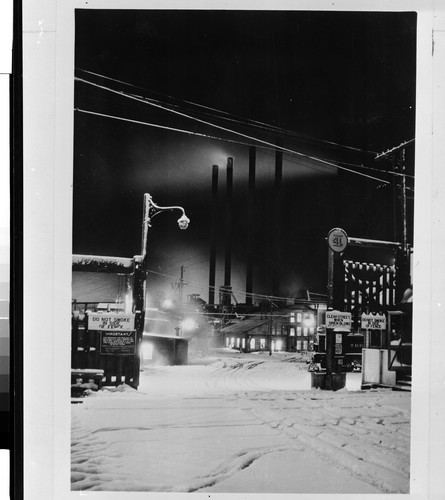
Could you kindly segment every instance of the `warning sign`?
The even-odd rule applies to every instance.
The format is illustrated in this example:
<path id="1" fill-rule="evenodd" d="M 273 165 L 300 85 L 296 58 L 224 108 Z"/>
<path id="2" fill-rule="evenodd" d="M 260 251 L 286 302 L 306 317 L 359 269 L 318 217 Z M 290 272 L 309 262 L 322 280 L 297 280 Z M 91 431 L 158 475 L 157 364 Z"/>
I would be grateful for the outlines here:
<path id="1" fill-rule="evenodd" d="M 339 327 L 351 328 L 352 317 L 350 312 L 332 311 L 326 311 L 326 327 L 331 329 Z"/>
<path id="2" fill-rule="evenodd" d="M 371 330 L 386 330 L 386 318 L 384 314 L 375 314 L 371 313 L 369 314 L 363 313 L 361 317 L 361 328 Z"/>
<path id="3" fill-rule="evenodd" d="M 136 341 L 135 332 L 113 331 L 101 332 L 100 352 L 101 354 L 112 355 L 135 355 L 136 349 Z"/>
<path id="4" fill-rule="evenodd" d="M 124 331 L 130 331 L 134 330 L 134 314 L 126 314 L 104 313 L 90 313 L 88 316 L 88 330 L 101 330 Z"/>

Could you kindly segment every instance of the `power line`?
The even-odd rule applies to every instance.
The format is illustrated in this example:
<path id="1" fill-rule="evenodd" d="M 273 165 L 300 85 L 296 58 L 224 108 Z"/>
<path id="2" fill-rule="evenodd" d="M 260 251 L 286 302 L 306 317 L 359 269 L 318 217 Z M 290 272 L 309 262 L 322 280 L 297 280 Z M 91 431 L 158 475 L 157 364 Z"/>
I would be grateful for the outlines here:
<path id="1" fill-rule="evenodd" d="M 375 157 L 375 159 L 379 159 L 380 158 L 388 155 L 409 144 L 414 141 L 415 141 L 415 138 L 412 139 L 407 141 L 406 141 L 397 146 L 394 147 L 386 151 L 379 154 Z"/>
<path id="2" fill-rule="evenodd" d="M 264 299 L 270 301 L 294 301 L 309 302 L 304 299 L 297 299 L 294 297 L 283 297 L 271 295 L 255 293 L 249 293 L 244 291 L 236 290 L 231 289 L 231 292 L 255 298 Z M 197 284 L 192 280 L 188 280 L 188 285 L 193 285 L 196 289 L 201 290 L 205 290 L 212 289 L 217 292 L 219 287 L 215 286 L 205 287 Z M 152 270 L 148 269 L 147 272 L 166 278 L 171 279 L 176 279 L 176 277 L 167 274 Z"/>
<path id="3" fill-rule="evenodd" d="M 256 126 L 274 133 L 278 132 L 286 134 L 291 136 L 303 138 L 316 142 L 324 143 L 333 146 L 370 154 L 377 154 L 377 152 L 342 144 L 332 141 L 326 140 L 287 130 L 264 122 L 237 116 L 222 110 L 200 104 L 192 101 L 181 99 L 149 90 L 143 87 L 97 73 L 86 70 L 80 68 L 76 68 L 78 71 L 100 77 L 101 78 L 152 93 L 174 101 L 177 101 L 191 105 L 214 113 L 205 113 L 216 118 L 228 120 L 247 126 Z M 143 99 L 149 99 L 154 102 L 158 102 L 153 99 L 142 96 L 137 96 Z M 171 103 L 171 106 L 179 107 L 179 106 Z M 221 116 L 215 115 L 216 112 Z"/>
<path id="4" fill-rule="evenodd" d="M 172 112 L 186 118 L 194 120 L 199 122 L 254 141 L 257 141 L 276 150 L 278 149 L 291 154 L 310 159 L 317 162 L 342 170 L 375 180 L 382 183 L 389 184 L 389 181 L 365 174 L 340 166 L 329 161 L 325 160 L 287 148 L 282 147 L 266 141 L 208 122 L 185 114 L 177 111 L 171 110 L 160 105 L 151 103 L 139 98 L 120 92 L 81 79 L 77 79 L 86 83 L 103 89 L 141 102 L 168 111 Z M 178 132 L 186 133 L 190 135 L 198 135 L 202 137 L 211 138 L 211 136 L 196 132 L 186 131 L 181 129 L 144 122 L 91 111 L 76 108 L 78 111 L 86 113 L 144 125 L 156 127 Z"/>

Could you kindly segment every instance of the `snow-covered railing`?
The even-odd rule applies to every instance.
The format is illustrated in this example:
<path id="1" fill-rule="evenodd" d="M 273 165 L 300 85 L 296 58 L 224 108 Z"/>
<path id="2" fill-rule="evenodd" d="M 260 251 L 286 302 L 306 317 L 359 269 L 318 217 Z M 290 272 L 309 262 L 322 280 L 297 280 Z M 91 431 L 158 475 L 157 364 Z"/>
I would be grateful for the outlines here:
<path id="1" fill-rule="evenodd" d="M 128 274 L 133 273 L 134 267 L 134 259 L 130 258 L 113 257 L 105 256 L 83 255 L 75 254 L 77 255 L 73 255 L 72 264 L 72 271 L 93 272 L 117 273 Z"/>

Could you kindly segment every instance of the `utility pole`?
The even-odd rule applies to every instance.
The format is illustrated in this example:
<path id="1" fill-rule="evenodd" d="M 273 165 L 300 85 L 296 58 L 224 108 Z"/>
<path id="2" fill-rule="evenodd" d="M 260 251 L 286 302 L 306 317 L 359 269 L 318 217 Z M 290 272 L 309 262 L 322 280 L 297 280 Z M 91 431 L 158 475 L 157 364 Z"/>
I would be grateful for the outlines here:
<path id="1" fill-rule="evenodd" d="M 401 241 L 401 248 L 397 251 L 396 260 L 396 272 L 397 278 L 396 293 L 396 301 L 400 301 L 406 288 L 410 285 L 409 274 L 408 242 L 407 215 L 407 196 L 406 173 L 406 145 L 414 140 L 409 140 L 376 156 L 375 160 L 386 156 L 392 159 L 392 171 L 393 177 L 392 181 L 393 211 L 393 235 L 394 241 Z"/>
<path id="2" fill-rule="evenodd" d="M 275 297 L 280 295 L 280 280 L 281 244 L 281 215 L 282 203 L 281 198 L 282 192 L 283 160 L 282 141 L 278 138 L 277 143 L 278 147 L 275 152 L 275 168 L 274 215 L 273 222 L 274 226 L 273 235 L 272 252 L 273 258 L 272 263 L 272 293 Z"/>
<path id="3" fill-rule="evenodd" d="M 183 304 L 183 288 L 189 284 L 185 281 L 184 276 L 184 271 L 185 269 L 183 265 L 181 265 L 180 276 L 179 280 L 177 282 L 173 283 L 172 284 L 173 291 L 179 296 L 179 300 L 181 305 Z"/>

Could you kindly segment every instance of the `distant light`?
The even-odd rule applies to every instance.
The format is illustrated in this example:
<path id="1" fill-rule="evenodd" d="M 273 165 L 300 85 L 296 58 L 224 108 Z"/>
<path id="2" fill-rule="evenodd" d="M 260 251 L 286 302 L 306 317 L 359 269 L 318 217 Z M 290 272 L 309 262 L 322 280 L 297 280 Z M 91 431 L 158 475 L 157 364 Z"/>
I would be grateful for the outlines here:
<path id="1" fill-rule="evenodd" d="M 150 342 L 143 342 L 142 345 L 142 356 L 143 360 L 152 360 L 153 358 L 153 344 Z"/>
<path id="2" fill-rule="evenodd" d="M 191 331 L 196 329 L 197 328 L 197 324 L 195 320 L 192 318 L 187 318 L 182 321 L 181 326 L 184 332 L 185 331 Z"/>
<path id="3" fill-rule="evenodd" d="M 314 317 L 308 317 L 303 320 L 303 326 L 306 327 L 314 327 L 315 325 L 315 321 Z"/>
<path id="4" fill-rule="evenodd" d="M 165 299 L 162 304 L 163 308 L 167 309 L 171 309 L 173 306 L 173 302 L 169 299 Z"/>

